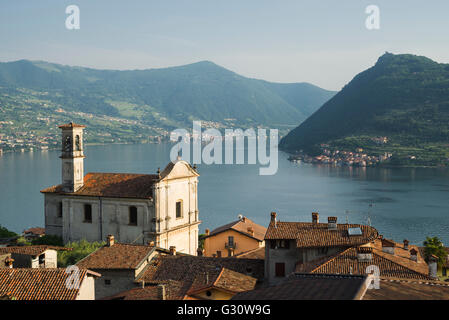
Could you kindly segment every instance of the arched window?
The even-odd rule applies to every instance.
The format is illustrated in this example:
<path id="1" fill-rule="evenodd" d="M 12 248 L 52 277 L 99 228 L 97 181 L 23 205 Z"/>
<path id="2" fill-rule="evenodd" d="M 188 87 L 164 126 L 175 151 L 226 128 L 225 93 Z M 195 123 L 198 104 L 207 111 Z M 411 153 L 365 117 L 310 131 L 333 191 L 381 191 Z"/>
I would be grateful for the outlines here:
<path id="1" fill-rule="evenodd" d="M 136 226 L 137 224 L 137 208 L 135 206 L 131 206 L 130 208 L 129 206 L 129 225 L 133 225 Z"/>
<path id="2" fill-rule="evenodd" d="M 76 135 L 75 140 L 75 150 L 77 151 L 81 151 L 81 145 L 80 136 L 78 135 Z"/>

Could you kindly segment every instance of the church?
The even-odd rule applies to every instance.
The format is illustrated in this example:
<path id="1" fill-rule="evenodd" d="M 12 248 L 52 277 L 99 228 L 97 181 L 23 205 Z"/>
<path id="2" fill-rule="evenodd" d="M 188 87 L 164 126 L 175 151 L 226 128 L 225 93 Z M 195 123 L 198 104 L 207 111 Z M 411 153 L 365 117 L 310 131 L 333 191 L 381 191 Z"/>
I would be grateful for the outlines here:
<path id="1" fill-rule="evenodd" d="M 116 241 L 122 243 L 147 244 L 152 241 L 157 246 L 168 249 L 172 246 L 176 246 L 176 251 L 188 254 L 196 255 L 198 246 L 198 227 L 200 223 L 198 208 L 198 174 L 195 167 L 180 159 L 175 162 L 170 162 L 162 172 L 158 169 L 157 174 L 99 173 L 84 173 L 83 131 L 85 126 L 73 123 L 58 126 L 62 131 L 62 153 L 60 157 L 62 166 L 62 179 L 61 184 L 47 188 L 41 191 L 44 195 L 45 224 L 46 234 L 62 236 L 64 243 L 85 239 L 89 241 L 105 241 L 108 235 L 113 235 Z"/>

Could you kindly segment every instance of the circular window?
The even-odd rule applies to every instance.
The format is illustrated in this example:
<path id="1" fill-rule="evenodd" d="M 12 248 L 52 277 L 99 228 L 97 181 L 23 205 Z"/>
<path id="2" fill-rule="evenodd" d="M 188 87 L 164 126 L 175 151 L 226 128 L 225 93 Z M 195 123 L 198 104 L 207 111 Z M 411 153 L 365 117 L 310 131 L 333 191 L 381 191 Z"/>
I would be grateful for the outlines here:
<path id="1" fill-rule="evenodd" d="M 209 298 L 212 294 L 212 292 L 210 291 L 206 291 L 206 294 Z"/>

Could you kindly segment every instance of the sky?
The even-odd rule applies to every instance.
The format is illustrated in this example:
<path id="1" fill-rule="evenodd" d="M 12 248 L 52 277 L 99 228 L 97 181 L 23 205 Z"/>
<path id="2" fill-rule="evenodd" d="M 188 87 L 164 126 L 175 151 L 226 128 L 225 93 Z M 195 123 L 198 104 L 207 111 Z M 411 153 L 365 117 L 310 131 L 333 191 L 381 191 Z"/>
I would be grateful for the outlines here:
<path id="1" fill-rule="evenodd" d="M 138 0 L 132 1 L 102 0 L 26 0 L 18 1 L 0 0 L 0 62 L 28 59 L 103 69 L 143 69 L 169 67 L 208 60 L 244 76 L 275 82 L 308 82 L 330 90 L 339 90 L 357 74 L 375 64 L 379 56 L 386 52 L 424 55 L 438 62 L 449 63 L 449 0 L 422 1 L 410 0 L 346 0 L 342 1 L 328 0 L 303 1 L 299 0 L 169 0 Z M 70 5 L 77 5 L 80 11 L 80 28 L 76 30 L 67 30 L 65 23 L 67 16 L 65 8 Z M 365 21 L 369 15 L 364 11 L 368 5 L 375 5 L 379 7 L 380 29 L 371 30 L 366 28 Z"/>

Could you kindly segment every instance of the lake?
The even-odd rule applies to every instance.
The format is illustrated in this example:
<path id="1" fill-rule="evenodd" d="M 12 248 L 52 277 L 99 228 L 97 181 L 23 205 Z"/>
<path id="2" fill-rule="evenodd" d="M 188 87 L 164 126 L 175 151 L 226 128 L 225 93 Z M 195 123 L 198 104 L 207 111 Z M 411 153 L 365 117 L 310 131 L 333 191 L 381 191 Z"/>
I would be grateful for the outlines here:
<path id="1" fill-rule="evenodd" d="M 280 221 L 311 221 L 311 212 L 316 211 L 320 213 L 320 221 L 325 222 L 330 215 L 338 217 L 340 223 L 370 223 L 384 236 L 400 242 L 406 238 L 416 244 L 421 244 L 426 236 L 439 236 L 445 244 L 449 244 L 449 170 L 424 168 L 367 168 L 333 167 L 289 162 L 287 154 L 280 152 L 279 157 L 279 168 L 277 174 L 270 176 L 259 176 L 259 165 L 199 165 L 199 196 L 200 232 L 207 228 L 212 229 L 237 219 L 237 215 L 241 214 L 267 227 L 271 211 L 277 211 Z M 59 151 L 37 151 L 24 153 L 6 153 L 0 156 L 0 224 L 16 232 L 21 232 L 26 228 L 44 225 L 44 197 L 39 191 L 46 187 L 60 183 L 61 169 Z M 162 170 L 169 161 L 170 144 L 143 144 L 139 145 L 116 145 L 86 146 L 85 172 L 156 173 L 158 166 Z"/>

